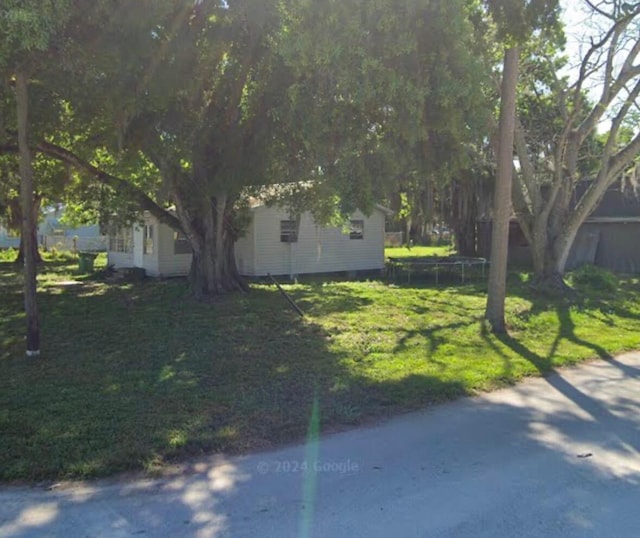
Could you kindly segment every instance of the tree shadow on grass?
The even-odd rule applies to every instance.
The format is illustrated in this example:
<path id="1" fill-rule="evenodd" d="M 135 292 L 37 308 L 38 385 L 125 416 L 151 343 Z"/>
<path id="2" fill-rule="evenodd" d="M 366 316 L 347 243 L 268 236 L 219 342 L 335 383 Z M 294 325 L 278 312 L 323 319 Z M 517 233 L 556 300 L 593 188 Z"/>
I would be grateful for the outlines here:
<path id="1" fill-rule="evenodd" d="M 426 329 L 418 330 L 404 330 L 402 336 L 394 347 L 393 353 L 405 351 L 409 346 L 409 342 L 416 337 L 420 337 L 424 338 L 429 342 L 428 347 L 428 353 L 432 355 L 437 351 L 440 346 L 446 343 L 445 337 L 438 334 L 443 331 L 451 331 L 468 327 L 476 324 L 479 320 L 477 318 L 466 321 L 459 321 L 448 323 L 435 325 Z"/>
<path id="2" fill-rule="evenodd" d="M 356 293 L 353 289 L 341 284 L 348 284 L 348 282 L 339 282 L 335 283 L 324 283 L 313 282 L 287 291 L 298 305 L 306 312 L 310 312 L 314 315 L 326 315 L 335 312 L 354 312 L 372 305 L 373 301 L 368 297 Z"/>
<path id="3" fill-rule="evenodd" d="M 304 440 L 312 428 L 312 407 L 316 398 L 321 432 L 336 432 L 423 406 L 465 395 L 461 384 L 418 375 L 381 382 L 350 374 L 333 364 L 330 372 L 314 372 L 307 378 L 299 378 L 303 371 L 286 372 L 287 359 L 282 358 L 269 373 L 272 379 L 266 384 L 265 372 L 251 374 L 234 388 L 235 396 L 214 405 L 201 398 L 191 413 L 198 419 L 207 416 L 203 424 L 181 417 L 176 425 L 192 445 L 171 455 L 169 447 L 158 446 L 148 449 L 176 464 L 168 475 L 152 481 L 139 481 L 140 475 L 129 475 L 115 482 L 86 483 L 78 490 L 32 490 L 26 495 L 19 490 L 5 489 L 0 495 L 0 534 L 14 537 L 46 534 L 63 535 L 70 521 L 76 521 L 86 509 L 93 515 L 85 521 L 83 532 L 114 532 L 131 534 L 194 535 L 243 535 L 243 522 L 258 511 L 297 511 L 301 502 L 298 498 L 302 473 L 295 470 L 305 456 L 294 446 L 290 455 L 257 454 L 252 464 L 242 465 L 244 459 L 212 454 L 218 451 L 203 436 L 203 431 L 232 428 L 251 444 L 228 446 L 230 452 L 243 453 Z M 175 374 L 186 383 L 185 390 L 179 390 L 180 383 L 173 377 L 165 381 L 166 386 L 152 389 L 163 399 L 180 398 L 180 406 L 190 406 L 187 394 L 198 390 L 190 378 Z M 242 498 L 257 489 L 262 492 L 265 504 L 244 506 Z M 66 416 L 66 435 L 84 427 L 78 416 Z M 153 417 L 147 414 L 137 425 L 137 436 L 146 437 Z M 122 441 L 121 425 L 113 429 L 110 442 L 114 451 Z M 159 435 L 170 433 L 169 418 L 152 425 Z M 287 480 L 289 487 L 272 491 L 268 485 L 277 478 Z M 225 391 L 221 379 L 208 379 L 210 391 Z M 94 421 L 108 421 L 108 415 L 95 415 L 90 404 L 80 415 L 89 413 Z M 76 458 L 75 465 L 91 456 L 69 450 L 65 458 Z M 340 462 L 349 458 L 358 464 L 363 454 L 353 452 L 341 456 Z M 260 459 L 273 463 L 268 477 L 258 463 Z M 99 440 L 94 439 L 93 456 L 99 457 L 102 450 Z M 318 362 L 320 354 L 310 352 L 301 360 Z M 160 400 L 148 396 L 147 404 L 160 406 Z M 250 358 L 259 371 L 264 368 L 257 357 Z M 142 411 L 129 400 L 131 415 Z M 195 367 L 188 358 L 182 361 L 183 367 Z M 134 445 L 130 454 L 132 458 L 141 456 Z M 89 442 L 81 434 L 74 442 Z M 127 391 L 120 390 L 119 397 L 127 399 Z M 330 463 L 334 461 L 324 452 L 321 456 Z M 55 447 L 56 439 L 50 438 L 50 449 Z M 262 437 L 266 444 L 254 443 Z M 47 458 L 51 455 L 44 451 L 41 456 Z M 280 472 L 277 465 L 285 465 Z"/>
<path id="4" fill-rule="evenodd" d="M 490 334 L 486 323 L 482 323 L 480 333 L 482 338 L 503 361 L 503 378 L 507 381 L 512 383 L 515 380 L 511 361 L 508 355 L 497 345 L 494 339 L 502 343 L 532 364 L 541 375 L 548 375 L 553 369 L 553 363 L 549 356 L 543 357 L 531 351 L 523 345 L 515 338 L 507 334 Z"/>
<path id="5" fill-rule="evenodd" d="M 520 314 L 525 318 L 553 308 L 557 310 L 575 308 L 589 316 L 595 317 L 594 311 L 600 315 L 599 320 L 612 326 L 612 316 L 633 320 L 640 320 L 640 308 L 636 312 L 624 305 L 635 299 L 640 302 L 640 287 L 634 277 L 620 277 L 616 291 L 610 291 L 588 286 L 575 286 L 570 294 L 562 295 L 554 295 L 534 290 L 529 285 L 529 279 L 527 273 L 510 273 L 509 278 L 508 293 L 509 297 L 517 297 L 530 301 L 531 307 Z"/>
<path id="6" fill-rule="evenodd" d="M 620 304 L 616 301 L 612 300 L 611 301 L 599 300 L 588 305 L 597 308 L 601 317 L 597 318 L 600 319 L 605 318 L 603 321 L 609 325 L 613 325 L 612 317 L 614 316 L 625 319 L 636 321 L 640 320 L 640 312 L 631 310 Z M 636 293 L 636 297 L 640 300 L 640 295 Z M 594 317 L 594 315 L 587 312 L 587 315 Z"/>
<path id="7" fill-rule="evenodd" d="M 513 351 L 533 364 L 549 385 L 583 410 L 596 421 L 606 421 L 608 425 L 621 426 L 615 429 L 620 432 L 625 432 L 624 420 L 620 418 L 595 398 L 579 389 L 568 381 L 559 372 L 554 369 L 552 361 L 553 346 L 550 354 L 546 357 L 541 356 L 521 344 L 518 340 L 507 335 L 501 335 L 497 338 Z M 635 368 L 626 367 L 614 359 L 607 353 L 597 346 L 591 345 L 592 349 L 602 353 L 601 357 L 610 363 L 620 368 L 624 375 L 640 378 L 640 371 Z M 638 439 L 635 432 L 629 432 L 628 436 L 623 434 L 621 440 L 628 445 L 638 447 Z M 585 341 L 575 338 L 575 342 L 582 343 Z"/>
<path id="8" fill-rule="evenodd" d="M 540 374 L 545 375 L 553 370 L 553 359 L 562 341 L 566 340 L 592 351 L 594 357 L 610 360 L 612 356 L 606 349 L 596 343 L 580 337 L 576 334 L 576 326 L 571 314 L 571 308 L 569 304 L 556 304 L 554 308 L 559 324 L 557 332 L 546 356 L 542 356 L 532 351 L 521 343 L 518 339 L 508 334 L 497 334 L 493 336 L 517 354 L 526 359 L 537 369 Z M 541 300 L 535 302 L 530 310 L 526 311 L 525 316 L 530 316 L 534 314 L 549 310 L 549 304 Z M 498 349 L 488 336 L 487 327 L 483 325 L 482 330 L 483 339 L 498 353 L 506 360 L 506 356 Z"/>
<path id="9" fill-rule="evenodd" d="M 6 480 L 16 476 L 36 478 L 95 476 L 130 469 L 161 469 L 168 463 L 215 452 L 242 453 L 302 440 L 307 432 L 315 395 L 318 399 L 321 425 L 327 432 L 466 394 L 463 384 L 425 375 L 410 375 L 397 379 L 375 380 L 348 368 L 347 353 L 336 350 L 321 326 L 297 317 L 275 290 L 257 289 L 250 296 L 232 295 L 205 305 L 193 302 L 179 283 L 150 281 L 142 284 L 105 287 L 86 285 L 52 290 L 43 297 L 42 308 L 47 346 L 47 359 L 28 364 L 19 356 L 5 364 L 0 379 L 0 438 L 6 449 L 0 451 L 0 466 Z M 189 503 L 177 495 L 178 517 L 187 522 L 215 511 L 215 498 L 208 491 L 223 482 L 236 483 L 242 478 L 232 473 L 201 485 L 211 506 Z M 596 416 L 610 419 L 616 416 L 561 379 L 552 386 Z M 528 350 L 514 338 L 503 342 L 534 364 L 542 374 L 552 369 L 551 361 Z M 627 426 L 621 419 L 615 425 Z M 565 322 L 565 332 L 572 328 Z"/>
<path id="10" fill-rule="evenodd" d="M 576 326 L 573 320 L 569 309 L 557 307 L 556 310 L 558 318 L 560 322 L 560 328 L 549 352 L 549 358 L 554 355 L 561 340 L 564 338 L 574 343 L 582 346 L 593 351 L 594 355 L 610 364 L 615 366 L 626 375 L 632 377 L 640 376 L 640 369 L 626 365 L 619 361 L 607 350 L 595 343 L 579 337 L 575 333 Z M 629 313 L 629 317 L 633 319 L 640 319 L 640 316 L 634 313 Z M 621 315 L 618 311 L 617 315 Z"/>
<path id="11" fill-rule="evenodd" d="M 555 354 L 562 339 L 564 339 L 592 350 L 595 356 L 608 359 L 611 358 L 610 353 L 597 344 L 586 340 L 577 336 L 575 332 L 576 327 L 571 315 L 569 308 L 556 307 L 556 313 L 560 324 L 558 332 L 549 352 L 550 358 Z"/>
<path id="12" fill-rule="evenodd" d="M 18 344 L 14 345 L 0 366 L 0 439 L 0 474 L 4 480 L 90 477 L 137 469 L 162 469 L 168 462 L 217 451 L 236 453 L 275 446 L 304 438 L 314 394 L 320 398 L 324 428 L 339 429 L 378 416 L 465 394 L 462 385 L 426 376 L 411 376 L 389 383 L 365 377 L 350 367 L 349 352 L 332 346 L 331 338 L 320 325 L 298 317 L 274 289 L 257 288 L 250 295 L 232 295 L 204 304 L 192 301 L 182 281 L 147 281 L 135 284 L 104 285 L 92 281 L 72 286 L 48 286 L 40 297 L 44 357 L 38 361 L 26 361 Z M 347 292 L 336 295 L 340 302 Z"/>
<path id="13" fill-rule="evenodd" d="M 397 521 L 408 513 L 417 514 L 421 533 L 457 536 L 495 536 L 506 528 L 525 528 L 531 514 L 536 519 L 531 533 L 542 536 L 607 536 L 618 517 L 627 521 L 634 507 L 639 478 L 634 460 L 638 446 L 638 402 L 623 395 L 613 395 L 606 406 L 556 375 L 547 381 L 577 404 L 583 413 L 544 391 L 517 390 L 517 403 L 491 396 L 461 401 L 452 406 L 404 417 L 379 427 L 358 430 L 355 435 L 317 438 L 309 434 L 309 442 L 238 459 L 219 455 L 185 461 L 174 475 L 156 480 L 88 483 L 79 488 L 48 491 L 7 489 L 0 493 L 0 534 L 13 537 L 68 534 L 70 526 L 82 521 L 84 534 L 255 536 L 257 527 L 264 536 L 305 535 L 305 521 L 308 535 L 331 536 L 343 530 L 346 516 L 358 535 L 363 516 L 384 511 L 385 517 L 374 522 L 379 535 L 397 530 Z M 432 381 L 417 375 L 370 386 L 372 400 L 384 407 L 390 395 L 415 391 L 423 394 Z M 316 457 L 320 463 L 354 463 L 357 467 L 352 473 L 302 471 L 301 466 Z M 459 396 L 463 391 L 456 383 L 438 383 L 432 388 L 446 396 Z M 309 407 L 305 411 L 308 431 L 312 414 Z M 587 458 L 576 457 L 587 449 L 591 452 Z M 308 490 L 313 492 L 313 504 L 309 504 Z M 308 450 L 317 442 L 315 456 Z M 317 518 L 302 518 L 310 513 Z"/>
<path id="14" fill-rule="evenodd" d="M 492 335 L 517 355 L 525 359 L 536 368 L 537 372 L 543 377 L 550 386 L 578 406 L 595 420 L 600 421 L 606 420 L 608 424 L 622 426 L 623 421 L 595 398 L 580 390 L 570 383 L 555 369 L 553 359 L 558 349 L 560 342 L 565 339 L 593 351 L 594 356 L 602 359 L 619 369 L 624 376 L 636 378 L 640 378 L 640 369 L 626 365 L 617 360 L 606 350 L 599 345 L 579 337 L 575 333 L 575 324 L 571 317 L 571 310 L 564 306 L 556 306 L 556 312 L 559 322 L 559 328 L 547 354 L 543 356 L 533 351 L 524 345 L 516 338 L 508 334 L 498 334 Z M 500 350 L 486 333 L 486 327 L 483 327 L 483 337 L 503 359 L 507 376 L 511 375 L 508 356 Z M 638 441 L 637 436 L 633 433 L 627 437 L 623 436 L 622 441 L 636 447 Z M 620 431 L 626 430 L 622 427 L 616 429 Z"/>
<path id="15" fill-rule="evenodd" d="M 448 294 L 446 297 L 440 298 L 434 295 L 427 297 L 425 305 L 410 305 L 411 311 L 419 315 L 425 315 L 434 314 L 438 316 L 454 314 L 453 315 L 458 317 L 465 318 L 472 316 L 476 318 L 484 311 L 484 305 L 478 305 L 474 307 L 462 299 L 458 301 L 456 294 L 452 296 Z M 469 297 L 466 293 L 463 297 Z M 474 310 L 477 315 L 473 316 Z"/>
<path id="16" fill-rule="evenodd" d="M 396 282 L 387 279 L 384 283 L 393 288 L 424 290 L 431 290 L 434 292 L 442 292 L 453 295 L 455 294 L 468 295 L 481 295 L 486 294 L 487 286 L 485 280 L 477 280 L 461 282 L 460 280 L 451 279 L 447 279 L 438 283 L 428 280 L 419 280 L 415 282 Z"/>

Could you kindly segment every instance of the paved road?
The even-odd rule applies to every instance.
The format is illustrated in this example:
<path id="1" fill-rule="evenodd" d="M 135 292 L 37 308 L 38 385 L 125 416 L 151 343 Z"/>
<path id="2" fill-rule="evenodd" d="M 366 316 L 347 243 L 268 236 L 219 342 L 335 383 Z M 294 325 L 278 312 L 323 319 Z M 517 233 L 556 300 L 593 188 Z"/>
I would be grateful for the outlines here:
<path id="1" fill-rule="evenodd" d="M 0 537 L 53 536 L 70 537 L 131 536 L 176 537 L 413 537 L 640 537 L 640 354 L 629 354 L 612 360 L 596 362 L 543 379 L 529 380 L 516 387 L 477 398 L 462 400 L 395 419 L 378 426 L 325 437 L 319 442 L 241 458 L 216 458 L 194 464 L 187 473 L 156 481 L 102 482 L 56 489 L 8 488 L 0 489 Z"/>

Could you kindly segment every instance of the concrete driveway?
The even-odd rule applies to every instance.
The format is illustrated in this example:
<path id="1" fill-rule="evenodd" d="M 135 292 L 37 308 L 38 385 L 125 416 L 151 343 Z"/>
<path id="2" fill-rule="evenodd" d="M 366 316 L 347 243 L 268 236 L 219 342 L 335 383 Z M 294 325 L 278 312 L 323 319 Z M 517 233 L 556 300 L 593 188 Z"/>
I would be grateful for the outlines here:
<path id="1" fill-rule="evenodd" d="M 0 537 L 52 536 L 77 537 L 149 536 L 158 537 L 393 537 L 640 537 L 640 354 L 629 354 L 611 360 L 594 362 L 544 379 L 528 380 L 516 387 L 406 415 L 374 427 L 323 437 L 319 441 L 252 456 L 226 459 L 219 457 L 192 464 L 186 472 L 171 478 L 122 482 L 105 481 L 48 490 L 33 488 L 4 488 L 0 490 Z"/>

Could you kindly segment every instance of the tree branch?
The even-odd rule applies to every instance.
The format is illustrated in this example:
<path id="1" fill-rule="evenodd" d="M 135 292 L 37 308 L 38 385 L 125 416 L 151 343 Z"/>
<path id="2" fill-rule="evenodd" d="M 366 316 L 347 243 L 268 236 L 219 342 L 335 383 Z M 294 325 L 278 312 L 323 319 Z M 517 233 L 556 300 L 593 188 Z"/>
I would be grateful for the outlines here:
<path id="1" fill-rule="evenodd" d="M 640 133 L 634 139 L 616 154 L 607 160 L 606 164 L 603 163 L 597 176 L 581 197 L 570 215 L 570 219 L 567 228 L 573 226 L 575 222 L 582 223 L 588 216 L 595 207 L 609 187 L 640 152 Z"/>
<path id="2" fill-rule="evenodd" d="M 604 154 L 609 155 L 614 151 L 618 133 L 631 107 L 640 94 L 640 80 L 638 80 L 621 107 L 616 116 L 612 121 L 611 126 L 604 149 Z"/>
<path id="3" fill-rule="evenodd" d="M 627 145 L 610 158 L 609 169 L 610 167 L 610 173 L 614 178 L 620 174 L 640 153 L 640 133 L 638 133 Z"/>
<path id="4" fill-rule="evenodd" d="M 105 172 L 68 150 L 49 142 L 43 141 L 33 146 L 32 150 L 56 159 L 90 175 L 100 182 L 113 188 L 119 192 L 127 195 L 139 205 L 142 210 L 148 211 L 161 222 L 169 226 L 176 231 L 182 231 L 182 227 L 178 219 L 171 213 L 159 205 L 140 189 L 136 187 L 126 180 Z M 0 145 L 0 153 L 17 153 L 18 149 L 16 144 Z"/>
<path id="5" fill-rule="evenodd" d="M 527 191 L 522 193 L 522 198 L 529 201 L 531 205 L 531 214 L 536 215 L 540 209 L 540 201 L 538 187 L 535 180 L 535 175 L 534 168 L 531 161 L 526 143 L 524 128 L 519 118 L 516 115 L 514 138 L 514 144 L 520 164 L 520 174 L 516 174 L 523 179 L 519 182 L 520 188 Z"/>
<path id="6" fill-rule="evenodd" d="M 575 85 L 574 108 L 576 108 L 582 98 L 580 94 L 583 84 L 587 77 L 586 73 L 590 58 L 595 52 L 603 47 L 610 41 L 605 66 L 605 78 L 602 93 L 598 101 L 578 127 L 578 139 L 580 144 L 596 126 L 610 105 L 629 81 L 640 74 L 640 66 L 632 65 L 635 59 L 640 52 L 640 44 L 637 40 L 633 47 L 628 51 L 616 79 L 613 74 L 617 49 L 616 45 L 620 37 L 635 17 L 640 14 L 640 4 L 633 11 L 617 21 L 598 43 L 594 43 L 585 56 L 581 64 L 580 73 L 578 80 Z"/>

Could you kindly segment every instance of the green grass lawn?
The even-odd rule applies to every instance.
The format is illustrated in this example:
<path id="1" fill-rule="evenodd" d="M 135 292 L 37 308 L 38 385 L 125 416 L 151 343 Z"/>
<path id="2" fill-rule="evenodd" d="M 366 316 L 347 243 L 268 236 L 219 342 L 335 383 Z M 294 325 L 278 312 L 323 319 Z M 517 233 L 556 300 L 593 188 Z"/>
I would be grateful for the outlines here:
<path id="1" fill-rule="evenodd" d="M 535 299 L 528 293 L 524 275 L 512 274 L 507 308 L 510 337 L 488 335 L 481 320 L 485 302 L 484 283 L 438 286 L 395 284 L 379 281 L 307 283 L 284 286 L 307 314 L 301 319 L 271 285 L 253 284 L 250 293 L 220 297 L 209 303 L 194 303 L 182 279 L 113 284 L 73 273 L 78 261 L 64 258 L 46 263 L 38 284 L 44 354 L 38 360 L 24 358 L 21 278 L 12 264 L 0 262 L 0 479 L 6 481 L 93 477 L 129 470 L 160 471 L 165 464 L 190 456 L 219 451 L 239 453 L 302 439 L 307 429 L 312 402 L 317 397 L 323 431 L 339 429 L 395 413 L 510 384 L 524 376 L 544 374 L 553 367 L 640 347 L 640 284 L 637 278 L 621 279 L 613 293 L 584 288 L 573 303 Z"/>

